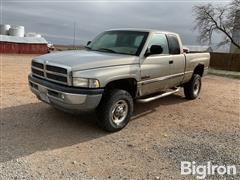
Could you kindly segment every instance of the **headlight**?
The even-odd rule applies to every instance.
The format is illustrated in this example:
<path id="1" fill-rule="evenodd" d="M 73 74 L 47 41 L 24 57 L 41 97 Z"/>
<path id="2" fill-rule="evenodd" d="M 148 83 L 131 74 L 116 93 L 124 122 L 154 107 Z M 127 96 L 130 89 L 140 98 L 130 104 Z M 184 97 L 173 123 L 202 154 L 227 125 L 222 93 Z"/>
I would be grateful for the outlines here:
<path id="1" fill-rule="evenodd" d="M 92 88 L 99 88 L 100 86 L 100 84 L 98 80 L 96 79 L 91 79 L 83 78 L 73 77 L 73 86 L 79 87 Z"/>

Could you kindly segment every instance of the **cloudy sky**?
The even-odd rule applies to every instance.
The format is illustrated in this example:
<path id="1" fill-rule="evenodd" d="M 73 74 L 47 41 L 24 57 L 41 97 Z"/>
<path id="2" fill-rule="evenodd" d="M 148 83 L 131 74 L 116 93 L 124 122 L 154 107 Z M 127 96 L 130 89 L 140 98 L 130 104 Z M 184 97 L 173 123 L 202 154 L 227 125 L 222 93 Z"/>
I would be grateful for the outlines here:
<path id="1" fill-rule="evenodd" d="M 24 25 L 27 32 L 36 32 L 42 34 L 47 40 L 57 44 L 72 44 L 73 42 L 74 23 L 76 23 L 76 44 L 82 44 L 91 39 L 98 33 L 107 29 L 116 28 L 150 28 L 177 32 L 181 35 L 184 44 L 190 45 L 194 45 L 198 44 L 197 39 L 198 32 L 193 30 L 194 24 L 194 19 L 192 7 L 197 4 L 203 4 L 209 2 L 217 4 L 225 4 L 228 2 L 219 0 L 217 1 L 191 0 L 171 0 L 167 1 L 155 0 L 147 1 L 133 0 L 129 1 L 125 0 L 108 1 L 96 0 L 92 1 L 82 0 L 72 0 L 68 1 L 58 0 L 0 0 L 2 2 L 1 11 L 1 24 Z"/>

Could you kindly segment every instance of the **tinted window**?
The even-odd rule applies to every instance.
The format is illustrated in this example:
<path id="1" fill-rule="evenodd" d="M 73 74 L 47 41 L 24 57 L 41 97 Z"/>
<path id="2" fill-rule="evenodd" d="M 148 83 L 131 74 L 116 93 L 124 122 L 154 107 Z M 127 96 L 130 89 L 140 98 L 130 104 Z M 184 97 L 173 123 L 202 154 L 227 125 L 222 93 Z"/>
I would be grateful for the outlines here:
<path id="1" fill-rule="evenodd" d="M 163 34 L 153 34 L 149 43 L 149 46 L 147 47 L 151 47 L 153 45 L 160 45 L 163 49 L 162 55 L 163 54 L 169 54 L 168 42 L 166 36 Z"/>
<path id="2" fill-rule="evenodd" d="M 169 53 L 172 54 L 180 54 L 180 47 L 177 37 L 174 35 L 167 35 L 169 46 Z"/>

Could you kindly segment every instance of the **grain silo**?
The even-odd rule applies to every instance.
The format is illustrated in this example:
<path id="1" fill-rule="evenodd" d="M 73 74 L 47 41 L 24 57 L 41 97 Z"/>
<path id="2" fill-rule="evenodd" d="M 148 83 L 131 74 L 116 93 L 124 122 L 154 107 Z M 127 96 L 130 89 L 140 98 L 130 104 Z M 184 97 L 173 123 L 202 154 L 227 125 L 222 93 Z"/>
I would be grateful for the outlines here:
<path id="1" fill-rule="evenodd" d="M 240 44 L 240 11 L 239 9 L 236 13 L 234 22 L 234 26 L 232 36 L 233 40 L 238 44 Z M 230 48 L 230 52 L 233 53 L 240 53 L 240 50 L 233 44 L 231 44 Z"/>
<path id="2" fill-rule="evenodd" d="M 9 29 L 12 27 L 10 25 L 6 24 L 1 24 L 0 27 L 0 35 L 8 35 Z"/>
<path id="3" fill-rule="evenodd" d="M 24 26 L 14 26 L 16 27 L 11 27 L 9 30 L 9 34 L 8 32 L 9 36 L 11 36 L 24 37 L 25 31 L 25 30 Z"/>

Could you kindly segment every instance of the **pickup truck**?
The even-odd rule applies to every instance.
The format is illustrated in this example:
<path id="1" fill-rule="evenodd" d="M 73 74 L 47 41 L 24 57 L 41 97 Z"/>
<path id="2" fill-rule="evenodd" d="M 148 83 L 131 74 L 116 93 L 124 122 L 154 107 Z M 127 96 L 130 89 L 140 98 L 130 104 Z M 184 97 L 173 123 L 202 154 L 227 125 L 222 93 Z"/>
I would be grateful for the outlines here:
<path id="1" fill-rule="evenodd" d="M 85 49 L 80 50 L 52 53 L 34 58 L 31 65 L 31 72 L 28 77 L 30 89 L 40 100 L 49 104 L 63 111 L 72 112 L 95 110 L 98 116 L 97 124 L 105 130 L 112 132 L 120 130 L 128 124 L 132 114 L 135 101 L 145 103 L 175 93 L 183 86 L 186 99 L 192 100 L 197 98 L 200 92 L 201 86 L 201 78 L 207 73 L 210 57 L 209 53 L 188 53 L 183 50 L 182 43 L 178 34 L 170 32 L 164 32 L 156 30 L 136 29 L 117 29 L 106 31 L 98 35 L 93 41 L 89 41 Z"/>

